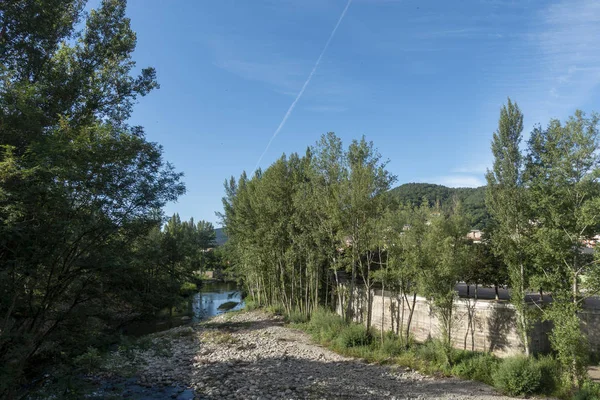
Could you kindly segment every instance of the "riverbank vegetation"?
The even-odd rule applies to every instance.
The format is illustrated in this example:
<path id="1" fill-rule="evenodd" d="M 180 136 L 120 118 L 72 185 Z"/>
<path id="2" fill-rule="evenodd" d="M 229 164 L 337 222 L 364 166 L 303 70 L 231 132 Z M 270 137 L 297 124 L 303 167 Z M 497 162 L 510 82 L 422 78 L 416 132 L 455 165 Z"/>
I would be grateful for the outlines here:
<path id="1" fill-rule="evenodd" d="M 392 332 L 387 332 L 382 336 L 374 329 L 368 330 L 364 324 L 346 321 L 340 316 L 328 310 L 320 309 L 312 313 L 308 319 L 298 314 L 286 314 L 286 319 L 291 326 L 309 333 L 314 341 L 345 356 L 361 358 L 368 362 L 406 367 L 432 376 L 454 376 L 459 378 L 479 381 L 494 387 L 503 393 L 514 396 L 546 395 L 562 398 L 594 399 L 600 397 L 600 385 L 587 381 L 583 383 L 581 388 L 574 395 L 571 385 L 563 380 L 563 371 L 560 362 L 550 355 L 539 355 L 534 357 L 516 356 L 505 358 L 499 358 L 489 353 L 455 349 L 438 339 L 432 339 L 422 343 L 411 341 L 407 344 L 402 338 Z M 284 311 L 271 308 L 271 312 Z"/>
<path id="2" fill-rule="evenodd" d="M 38 387 L 61 375 L 68 376 L 75 360 L 86 366 L 93 363 L 98 349 L 118 339 L 120 324 L 176 304 L 183 284 L 207 261 L 203 252 L 214 239 L 213 227 L 207 223 L 181 222 L 176 215 L 164 226 L 163 206 L 184 193 L 183 176 L 164 160 L 161 146 L 145 139 L 143 128 L 128 124 L 134 103 L 158 87 L 154 68 L 138 68 L 132 58 L 137 39 L 125 15 L 125 0 L 103 0 L 95 10 L 86 13 L 84 0 L 51 0 L 40 2 L 0 1 L 0 382 L 0 398 L 16 397 L 23 388 Z"/>
<path id="3" fill-rule="evenodd" d="M 480 244 L 466 238 L 474 220 L 483 222 L 468 215 L 458 196 L 442 206 L 437 199 L 426 199 L 420 204 L 398 202 L 389 190 L 395 179 L 373 144 L 365 139 L 355 140 L 346 148 L 335 134 L 329 133 L 302 155 L 284 155 L 264 171 L 258 169 L 251 177 L 243 173 L 237 180 L 232 177 L 225 185 L 223 222 L 228 236 L 234 267 L 253 301 L 258 305 L 283 308 L 287 314 L 309 318 L 320 307 L 340 310 L 346 323 L 359 320 L 368 331 L 372 327 L 373 289 L 389 291 L 406 304 L 409 311 L 397 324 L 395 331 L 405 347 L 409 344 L 413 312 L 417 295 L 427 298 L 440 324 L 440 341 L 448 348 L 451 341 L 458 282 L 494 286 L 508 284 L 526 357 L 530 356 L 529 336 L 535 321 L 552 321 L 554 325 L 550 335 L 553 354 L 559 362 L 562 378 L 570 388 L 586 385 L 586 369 L 590 351 L 578 317 L 585 299 L 598 293 L 600 286 L 598 266 L 595 255 L 585 250 L 584 243 L 600 232 L 600 216 L 595 211 L 600 205 L 598 114 L 587 116 L 579 110 L 565 122 L 551 120 L 546 127 L 539 126 L 532 132 L 525 151 L 521 149 L 523 116 L 517 104 L 509 100 L 500 113 L 499 124 L 492 141 L 494 164 L 487 174 L 486 211 L 489 218 Z M 530 302 L 525 296 L 530 292 L 551 295 L 552 302 Z M 364 301 L 364 313 L 355 316 L 353 304 Z M 356 299 L 359 287 L 365 298 Z"/>
<path id="4" fill-rule="evenodd" d="M 143 128 L 129 123 L 135 102 L 159 87 L 154 68 L 139 68 L 133 59 L 137 38 L 125 13 L 126 0 L 102 0 L 96 10 L 85 13 L 85 0 L 48 0 L 27 2 L 0 1 L 0 397 L 15 396 L 22 388 L 45 385 L 49 366 L 67 377 L 72 366 L 91 369 L 100 351 L 116 339 L 124 322 L 170 308 L 193 289 L 194 274 L 224 260 L 256 305 L 282 309 L 291 319 L 308 321 L 307 328 L 322 341 L 357 352 L 405 355 L 449 371 L 464 377 L 476 370 L 502 388 L 509 392 L 536 392 L 536 378 L 552 364 L 566 389 L 592 390 L 585 377 L 590 351 L 578 317 L 585 300 L 600 291 L 600 273 L 597 255 L 582 251 L 584 244 L 600 232 L 600 182 L 599 116 L 578 111 L 566 121 L 553 120 L 533 130 L 523 150 L 523 114 L 511 100 L 502 110 L 492 146 L 495 162 L 487 177 L 485 210 L 480 205 L 481 192 L 457 191 L 457 196 L 412 200 L 390 191 L 395 180 L 374 144 L 363 137 L 344 147 L 340 138 L 330 132 L 302 155 L 281 156 L 270 168 L 227 180 L 222 218 L 229 240 L 223 252 L 208 252 L 216 238 L 211 223 L 180 220 L 176 214 L 167 222 L 161 208 L 185 192 L 181 173 L 164 160 L 161 146 L 146 139 Z M 451 347 L 457 281 L 476 285 L 510 285 L 520 336 L 527 353 L 530 332 L 535 321 L 552 321 L 551 343 L 555 360 L 528 358 L 501 363 L 488 354 L 461 358 Z M 409 309 L 391 334 L 373 331 L 373 288 L 394 293 Z M 440 343 L 413 345 L 410 333 L 416 295 L 426 296 L 441 324 Z M 357 316 L 353 308 L 359 288 L 366 289 L 366 314 Z M 551 293 L 553 302 L 532 304 L 526 300 L 529 292 Z M 486 232 L 480 244 L 466 238 L 472 227 L 481 227 Z M 342 319 L 321 313 L 321 308 L 341 310 Z M 525 388 L 514 388 L 514 379 L 529 383 Z"/>

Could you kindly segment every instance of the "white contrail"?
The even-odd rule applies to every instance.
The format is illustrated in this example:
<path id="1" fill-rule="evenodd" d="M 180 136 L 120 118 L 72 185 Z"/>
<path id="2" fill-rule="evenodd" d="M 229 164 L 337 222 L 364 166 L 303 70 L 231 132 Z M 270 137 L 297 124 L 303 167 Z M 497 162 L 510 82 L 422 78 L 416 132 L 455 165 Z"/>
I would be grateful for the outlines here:
<path id="1" fill-rule="evenodd" d="M 310 82 L 318 67 L 323 57 L 346 13 L 352 1 L 353 0 L 348 0 L 348 1 L 338 20 L 318 58 L 313 67 L 308 77 L 295 99 L 290 106 L 284 116 L 281 122 L 275 131 L 257 162 L 254 170 L 257 170 L 260 163 L 270 147 L 271 144 L 283 127 L 294 109 L 297 103 L 302 96 L 306 88 Z"/>

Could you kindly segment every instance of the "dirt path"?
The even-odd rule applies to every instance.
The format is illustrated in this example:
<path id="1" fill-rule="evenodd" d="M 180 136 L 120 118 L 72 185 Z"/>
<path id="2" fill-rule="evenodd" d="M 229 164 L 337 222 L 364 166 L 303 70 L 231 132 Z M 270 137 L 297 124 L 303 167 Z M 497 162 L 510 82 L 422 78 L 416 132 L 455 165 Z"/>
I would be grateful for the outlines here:
<path id="1" fill-rule="evenodd" d="M 178 328 L 152 336 L 152 347 L 136 354 L 135 368 L 139 375 L 139 385 L 154 389 L 163 387 L 163 395 L 176 399 L 394 399 L 508 399 L 484 384 L 456 379 L 441 379 L 426 377 L 416 372 L 398 368 L 367 364 L 361 361 L 344 357 L 312 343 L 307 335 L 302 332 L 285 327 L 281 320 L 260 312 L 221 315 L 199 326 Z M 137 396 L 133 392 L 129 397 L 148 398 L 159 398 L 151 396 Z"/>

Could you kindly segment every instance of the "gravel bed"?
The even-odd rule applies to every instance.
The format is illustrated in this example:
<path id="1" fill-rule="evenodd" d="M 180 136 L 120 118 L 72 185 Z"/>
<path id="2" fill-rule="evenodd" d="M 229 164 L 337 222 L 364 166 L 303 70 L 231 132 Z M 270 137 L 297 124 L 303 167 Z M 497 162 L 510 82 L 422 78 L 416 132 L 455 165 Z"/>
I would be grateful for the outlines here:
<path id="1" fill-rule="evenodd" d="M 284 326 L 281 319 L 259 311 L 242 313 L 224 314 L 197 325 L 176 328 L 150 336 L 153 344 L 146 350 L 137 350 L 131 366 L 136 372 L 137 385 L 148 390 L 158 390 L 174 399 L 398 399 L 508 399 L 484 384 L 452 378 L 434 378 L 403 368 L 370 364 L 355 359 L 344 357 L 313 343 L 305 333 Z M 124 359 L 114 359 L 115 370 L 123 367 Z"/>

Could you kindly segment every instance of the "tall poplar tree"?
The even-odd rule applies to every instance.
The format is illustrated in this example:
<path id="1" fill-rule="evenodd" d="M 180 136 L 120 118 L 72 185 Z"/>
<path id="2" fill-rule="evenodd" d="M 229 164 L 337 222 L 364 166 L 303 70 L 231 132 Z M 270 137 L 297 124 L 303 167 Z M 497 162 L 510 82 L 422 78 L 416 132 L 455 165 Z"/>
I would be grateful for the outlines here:
<path id="1" fill-rule="evenodd" d="M 525 352 L 528 356 L 530 351 L 529 340 L 529 333 L 531 326 L 526 299 L 526 292 L 528 288 L 531 269 L 527 259 L 527 245 L 531 227 L 529 216 L 527 194 L 523 179 L 523 157 L 519 147 L 522 140 L 523 120 L 523 115 L 517 104 L 508 99 L 508 103 L 502 107 L 497 131 L 494 133 L 491 148 L 494 158 L 493 168 L 487 172 L 486 178 L 488 183 L 486 195 L 486 205 L 494 221 L 494 230 L 492 240 L 494 252 L 502 259 L 507 266 L 511 291 L 511 301 L 517 312 L 517 326 Z"/>

